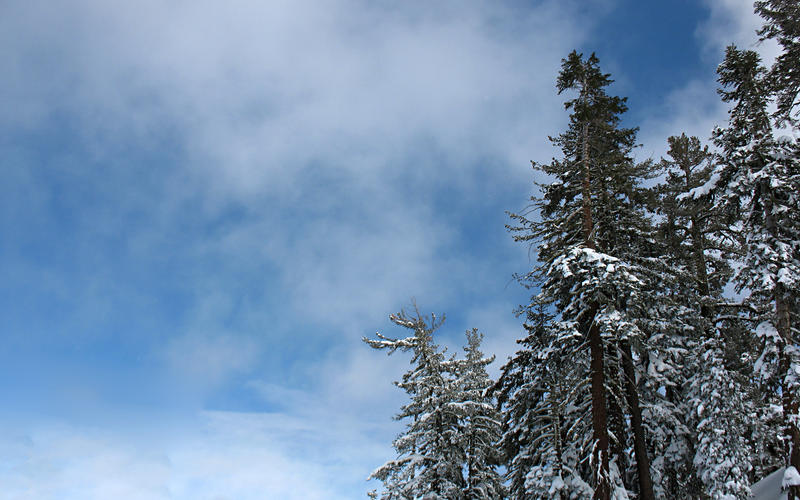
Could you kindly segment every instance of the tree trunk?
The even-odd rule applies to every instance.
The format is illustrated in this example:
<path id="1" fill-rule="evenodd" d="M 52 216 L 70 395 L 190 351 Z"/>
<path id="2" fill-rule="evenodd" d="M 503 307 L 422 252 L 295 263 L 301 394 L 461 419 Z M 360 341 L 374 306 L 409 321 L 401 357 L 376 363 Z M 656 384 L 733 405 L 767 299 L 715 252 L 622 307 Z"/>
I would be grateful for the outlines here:
<path id="1" fill-rule="evenodd" d="M 708 298 L 710 294 L 710 289 L 705 258 L 705 253 L 703 237 L 699 226 L 696 221 L 696 217 L 693 213 L 691 217 L 691 229 L 693 243 L 692 246 L 694 255 L 696 278 L 698 282 L 698 290 L 703 298 L 701 305 L 701 315 L 705 318 L 709 319 L 714 315 L 708 303 Z"/>
<path id="2" fill-rule="evenodd" d="M 620 342 L 623 353 L 622 358 L 625 377 L 625 387 L 627 400 L 631 414 L 631 421 L 634 437 L 634 447 L 639 483 L 639 499 L 644 500 L 654 500 L 653 484 L 651 474 L 640 407 L 631 347 L 627 339 Z"/>
<path id="3" fill-rule="evenodd" d="M 794 388 L 789 385 L 788 376 L 792 369 L 791 356 L 787 351 L 793 344 L 791 330 L 790 305 L 784 288 L 781 283 L 777 283 L 773 291 L 773 298 L 775 303 L 776 321 L 775 327 L 781 340 L 779 348 L 779 373 L 781 380 L 784 443 L 787 467 L 792 465 L 800 472 L 800 431 L 797 424 L 798 403 Z M 763 202 L 765 227 L 769 235 L 775 240 L 778 236 L 777 224 L 773 211 L 773 205 L 772 192 L 767 180 L 761 180 L 755 197 Z M 788 496 L 789 500 L 800 499 L 800 486 L 789 487 Z"/>
<path id="4" fill-rule="evenodd" d="M 563 460 L 562 437 L 562 432 L 561 423 L 563 418 L 562 415 L 562 409 L 560 403 L 555 407 L 554 416 L 554 426 L 553 431 L 556 454 L 556 469 L 558 476 L 563 478 Z M 567 500 L 566 493 L 563 489 L 559 491 L 559 500 Z M 562 393 L 560 386 L 558 387 L 559 394 Z"/>
<path id="5" fill-rule="evenodd" d="M 609 435 L 609 447 L 610 457 L 614 457 L 624 486 L 628 489 L 633 489 L 624 474 L 628 467 L 628 457 L 626 453 L 626 419 L 624 414 L 623 405 L 619 398 L 624 394 L 624 373 L 622 369 L 619 350 L 616 345 L 607 342 L 604 363 L 606 367 L 607 403 Z"/>
<path id="6" fill-rule="evenodd" d="M 591 359 L 590 363 L 592 404 L 593 446 L 593 466 L 595 483 L 594 500 L 610 500 L 609 455 L 609 445 L 607 412 L 605 388 L 604 357 L 604 350 L 603 343 L 599 329 L 595 321 L 598 305 L 593 303 L 589 309 L 589 313 L 586 319 Z M 591 177 L 588 140 L 589 126 L 586 122 L 582 129 L 582 159 L 584 174 L 582 189 L 582 197 L 584 243 L 586 247 L 594 249 L 591 195 Z"/>
<path id="7" fill-rule="evenodd" d="M 784 443 L 787 466 L 793 466 L 800 472 L 800 434 L 795 417 L 798 413 L 798 403 L 794 388 L 789 385 L 787 377 L 791 369 L 791 357 L 787 348 L 792 345 L 790 317 L 790 309 L 784 294 L 783 286 L 779 284 L 775 291 L 775 302 L 777 321 L 777 330 L 782 342 L 779 351 L 779 368 L 781 376 L 782 406 L 783 411 Z M 788 496 L 789 500 L 800 499 L 800 485 L 789 488 Z"/>
<path id="8" fill-rule="evenodd" d="M 595 483 L 594 500 L 610 500 L 609 455 L 609 441 L 607 423 L 606 399 L 604 374 L 603 343 L 599 329 L 594 319 L 597 309 L 595 305 L 590 318 L 589 333 L 589 339 L 591 355 L 591 384 L 592 400 L 593 448 L 593 465 L 595 473 Z"/>

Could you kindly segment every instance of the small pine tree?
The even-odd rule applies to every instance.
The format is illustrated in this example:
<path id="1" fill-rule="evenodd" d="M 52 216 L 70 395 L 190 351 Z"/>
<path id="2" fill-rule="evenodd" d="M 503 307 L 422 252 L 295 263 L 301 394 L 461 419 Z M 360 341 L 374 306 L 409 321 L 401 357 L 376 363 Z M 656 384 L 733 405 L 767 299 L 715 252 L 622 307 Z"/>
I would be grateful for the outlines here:
<path id="1" fill-rule="evenodd" d="M 373 472 L 368 479 L 376 478 L 384 482 L 385 491 L 380 498 L 387 500 L 418 498 L 449 500 L 461 499 L 466 485 L 462 473 L 465 458 L 464 451 L 460 444 L 460 413 L 454 406 L 457 400 L 457 387 L 446 371 L 444 353 L 433 341 L 433 332 L 441 326 L 443 320 L 433 315 L 426 319 L 415 307 L 415 312 L 412 316 L 403 311 L 389 317 L 394 323 L 413 332 L 412 336 L 400 339 L 392 339 L 377 333 L 377 339 L 363 339 L 371 348 L 388 350 L 390 354 L 398 350 L 412 351 L 411 368 L 396 385 L 409 394 L 411 401 L 402 407 L 397 420 L 408 419 L 406 431 L 395 439 L 393 444 L 398 454 L 398 458 L 391 460 Z"/>
<path id="2" fill-rule="evenodd" d="M 487 358 L 483 356 L 480 347 L 483 335 L 475 329 L 466 331 L 467 344 L 464 348 L 466 358 L 454 361 L 451 371 L 455 374 L 458 394 L 454 405 L 461 416 L 460 435 L 460 444 L 466 459 L 464 500 L 480 500 L 499 499 L 505 496 L 504 487 L 496 466 L 500 461 L 500 454 L 497 447 L 501 432 L 499 414 L 488 391 L 493 384 L 485 368 L 495 360 L 494 356 Z"/>
<path id="3" fill-rule="evenodd" d="M 408 420 L 406 431 L 393 442 L 399 458 L 391 460 L 372 473 L 370 477 L 383 481 L 385 491 L 380 494 L 376 491 L 368 493 L 371 497 L 392 500 L 396 499 L 499 500 L 505 497 L 505 489 L 497 469 L 500 458 L 496 445 L 500 437 L 499 415 L 488 392 L 493 383 L 485 368 L 495 357 L 485 358 L 480 350 L 482 335 L 476 330 L 469 330 L 466 335 L 465 358 L 444 358 L 445 351 L 433 343 L 433 333 L 443 324 L 443 318 L 422 316 L 416 308 L 412 315 L 403 312 L 389 317 L 394 323 L 415 332 L 412 336 L 400 339 L 389 338 L 377 333 L 377 339 L 363 339 L 367 344 L 376 349 L 386 349 L 391 354 L 398 350 L 412 352 L 411 368 L 396 385 L 408 393 L 411 399 L 395 418 Z"/>

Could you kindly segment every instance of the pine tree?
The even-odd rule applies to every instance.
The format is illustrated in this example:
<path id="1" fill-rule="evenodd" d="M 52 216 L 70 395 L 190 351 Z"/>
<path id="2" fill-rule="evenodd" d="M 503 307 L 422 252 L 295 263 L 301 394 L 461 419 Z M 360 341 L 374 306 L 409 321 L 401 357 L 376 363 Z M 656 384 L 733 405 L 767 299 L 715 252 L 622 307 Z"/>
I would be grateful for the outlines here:
<path id="1" fill-rule="evenodd" d="M 444 357 L 445 351 L 433 343 L 433 333 L 444 323 L 434 315 L 423 317 L 415 307 L 414 314 L 400 313 L 389 317 L 395 324 L 414 331 L 413 336 L 396 340 L 377 333 L 377 339 L 363 339 L 367 344 L 376 349 L 386 349 L 391 354 L 398 350 L 412 352 L 411 368 L 396 385 L 408 393 L 412 401 L 402 407 L 396 419 L 408 419 L 406 431 L 393 442 L 399 457 L 377 469 L 370 477 L 383 480 L 385 490 L 379 498 L 388 499 L 500 500 L 505 497 L 505 489 L 497 469 L 501 459 L 496 446 L 501 434 L 499 416 L 488 390 L 493 384 L 485 368 L 494 361 L 494 357 L 485 358 L 479 348 L 483 337 L 476 329 L 466 331 L 465 358 Z M 371 492 L 370 497 L 378 498 L 378 492 Z"/>
<path id="2" fill-rule="evenodd" d="M 728 260 L 735 251 L 739 235 L 730 231 L 729 225 L 736 220 L 726 220 L 710 199 L 709 193 L 715 182 L 713 157 L 697 138 L 684 135 L 668 138 L 670 159 L 660 162 L 667 178 L 659 188 L 661 199 L 659 210 L 664 217 L 660 230 L 667 251 L 664 256 L 674 275 L 682 277 L 673 293 L 684 306 L 685 329 L 671 333 L 673 345 L 687 352 L 681 363 L 683 368 L 673 387 L 668 388 L 668 399 L 678 407 L 677 415 L 682 415 L 679 426 L 686 431 L 682 436 L 674 435 L 669 446 L 663 448 L 666 477 L 662 478 L 663 489 L 674 496 L 680 492 L 698 495 L 702 489 L 713 497 L 718 494 L 743 495 L 746 490 L 749 455 L 742 451 L 748 449 L 740 419 L 728 418 L 742 412 L 741 402 L 731 398 L 719 398 L 719 394 L 733 392 L 743 394 L 745 376 L 735 371 L 739 366 L 731 361 L 741 354 L 738 342 L 722 342 L 722 338 L 741 337 L 734 334 L 731 326 L 736 317 L 721 324 L 716 320 L 725 305 L 721 297 L 722 291 L 732 272 Z M 736 453 L 724 454 L 708 452 L 722 434 L 728 442 L 740 441 Z M 730 480 L 720 483 L 710 479 L 727 476 Z M 722 356 L 723 349 L 730 354 Z"/>
<path id="3" fill-rule="evenodd" d="M 708 340 L 701 346 L 704 364 L 699 376 L 692 381 L 698 386 L 692 391 L 696 399 L 693 403 L 699 419 L 697 426 L 697 446 L 694 463 L 707 494 L 714 499 L 738 499 L 747 500 L 750 495 L 748 476 L 751 456 L 743 433 L 749 420 L 753 418 L 753 412 L 745 400 L 739 384 L 732 379 L 731 373 L 724 365 L 721 352 L 713 338 Z"/>
<path id="4" fill-rule="evenodd" d="M 443 320 L 432 315 L 428 318 L 422 316 L 415 307 L 415 313 L 410 315 L 403 311 L 389 317 L 394 323 L 412 331 L 414 335 L 400 339 L 389 338 L 377 333 L 377 339 L 362 339 L 374 349 L 387 349 L 390 354 L 398 350 L 412 352 L 411 368 L 396 385 L 408 393 L 412 401 L 402 407 L 397 420 L 408 419 L 406 431 L 395 439 L 394 445 L 399 457 L 389 461 L 372 473 L 368 479 L 376 478 L 384 482 L 385 491 L 380 498 L 387 500 L 424 498 L 428 499 L 457 500 L 462 498 L 466 486 L 462 472 L 466 456 L 461 444 L 459 412 L 454 405 L 458 400 L 457 386 L 446 371 L 444 353 L 433 341 L 433 332 L 441 326 Z"/>
<path id="5" fill-rule="evenodd" d="M 541 299 L 555 306 L 561 316 L 557 331 L 573 332 L 557 338 L 577 338 L 583 341 L 580 347 L 587 351 L 591 398 L 592 448 L 589 460 L 592 465 L 591 478 L 595 498 L 604 499 L 624 494 L 623 478 L 611 475 L 622 464 L 625 438 L 609 431 L 609 408 L 613 424 L 621 423 L 625 418 L 615 419 L 615 405 L 625 405 L 631 419 L 641 498 L 654 498 L 636 382 L 628 383 L 635 371 L 631 344 L 642 343 L 643 332 L 638 321 L 648 313 L 641 309 L 644 271 L 629 258 L 642 252 L 649 229 L 640 207 L 642 192 L 636 181 L 646 177 L 651 165 L 634 163 L 631 155 L 637 130 L 620 127 L 620 115 L 626 111 L 625 99 L 608 95 L 604 89 L 611 83 L 609 75 L 601 73 L 595 55 L 585 59 L 574 51 L 563 61 L 557 84 L 558 91 L 578 94 L 564 104 L 571 112 L 569 129 L 551 141 L 562 149 L 563 159 L 534 167 L 556 179 L 549 185 L 540 185 L 543 197 L 532 200 L 541 222 L 530 219 L 526 214 L 511 214 L 519 225 L 511 228 L 517 241 L 538 241 L 540 265 L 528 278 L 542 286 Z M 616 387 L 624 394 L 608 392 Z"/>
<path id="6" fill-rule="evenodd" d="M 687 287 L 702 298 L 703 315 L 710 317 L 715 303 L 719 301 L 723 288 L 730 278 L 732 272 L 728 261 L 735 256 L 740 236 L 729 227 L 736 220 L 727 220 L 714 206 L 709 193 L 718 178 L 712 176 L 715 166 L 707 145 L 702 147 L 699 138 L 683 135 L 668 137 L 668 159 L 663 159 L 659 166 L 667 176 L 659 188 L 660 199 L 659 212 L 665 217 L 659 229 L 668 251 L 665 256 L 671 267 L 691 278 Z"/>
<path id="7" fill-rule="evenodd" d="M 587 381 L 581 378 L 588 370 L 588 358 L 580 347 L 583 342 L 573 329 L 557 331 L 544 303 L 536 303 L 527 308 L 528 320 L 525 324 L 528 335 L 517 342 L 523 347 L 502 367 L 502 375 L 494 387 L 503 416 L 503 435 L 500 445 L 507 458 L 507 480 L 511 498 L 552 498 L 560 500 L 590 497 L 593 489 L 580 477 L 590 475 L 586 461 L 580 460 L 591 450 L 590 409 Z"/>
<path id="8" fill-rule="evenodd" d="M 800 227 L 796 214 L 800 212 L 800 167 L 797 141 L 775 139 L 767 106 L 770 98 L 768 75 L 757 54 L 730 46 L 718 70 L 722 100 L 731 104 L 728 127 L 714 132 L 715 140 L 722 152 L 715 190 L 720 208 L 738 217 L 745 241 L 743 266 L 736 276 L 739 291 L 750 290 L 748 302 L 756 312 L 754 318 L 761 322 L 754 332 L 756 338 L 764 346 L 755 368 L 774 383 L 772 393 L 780 393 L 786 465 L 800 470 L 800 427 L 798 422 L 800 353 L 795 336 L 797 329 L 797 291 L 800 284 Z M 800 498 L 799 484 L 791 489 L 790 498 Z"/>
<path id="9" fill-rule="evenodd" d="M 500 439 L 501 427 L 499 414 L 493 404 L 493 399 L 488 392 L 493 383 L 485 368 L 495 360 L 494 355 L 486 359 L 480 349 L 483 336 L 475 328 L 466 332 L 467 344 L 464 348 L 466 358 L 454 361 L 452 370 L 456 376 L 458 395 L 454 405 L 460 413 L 460 446 L 463 450 L 466 459 L 464 500 L 478 500 L 499 499 L 505 496 L 504 487 L 496 466 L 500 461 L 500 454 L 496 446 Z"/>

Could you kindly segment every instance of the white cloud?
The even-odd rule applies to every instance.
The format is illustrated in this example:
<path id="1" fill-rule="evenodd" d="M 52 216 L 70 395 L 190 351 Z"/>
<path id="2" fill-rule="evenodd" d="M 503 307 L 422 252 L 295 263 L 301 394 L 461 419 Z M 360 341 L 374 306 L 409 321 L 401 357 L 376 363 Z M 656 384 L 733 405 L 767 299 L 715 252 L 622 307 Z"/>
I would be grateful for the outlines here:
<path id="1" fill-rule="evenodd" d="M 456 165 L 484 153 L 506 154 L 545 132 L 542 125 L 560 117 L 559 105 L 552 95 L 552 76 L 561 58 L 577 39 L 565 16 L 549 4 L 531 10 L 516 9 L 491 2 L 422 4 L 406 3 L 395 6 L 350 0 L 331 2 L 205 2 L 139 2 L 126 6 L 86 0 L 61 8 L 32 3 L 8 6 L 3 29 L 6 56 L 0 62 L 6 76 L 3 92 L 15 104 L 4 125 L 34 125 L 55 110 L 78 114 L 85 136 L 101 154 L 124 140 L 157 141 L 164 131 L 176 134 L 195 166 L 238 190 L 288 189 L 309 162 L 321 162 L 361 176 L 394 167 L 420 139 L 433 141 Z"/>
<path id="2" fill-rule="evenodd" d="M 703 42 L 707 57 L 714 61 L 721 60 L 726 47 L 731 44 L 735 44 L 741 49 L 757 50 L 768 63 L 772 61 L 778 52 L 778 45 L 771 41 L 759 42 L 756 32 L 762 25 L 763 21 L 753 10 L 753 2 L 749 0 L 706 0 L 706 4 L 710 11 L 710 19 L 705 23 L 698 27 L 697 34 Z"/>
<path id="3" fill-rule="evenodd" d="M 385 451 L 377 446 L 369 430 L 350 428 L 319 415 L 313 420 L 287 416 L 282 414 L 208 412 L 178 421 L 168 415 L 149 429 L 127 418 L 125 430 L 54 423 L 26 423 L 24 432 L 9 431 L 10 423 L 3 422 L 7 430 L 0 442 L 0 481 L 3 485 L 0 499 L 104 500 L 109 498 L 150 500 L 171 499 L 261 499 L 265 498 L 306 499 L 345 499 L 363 495 L 367 488 L 366 477 L 373 461 Z"/>
<path id="4" fill-rule="evenodd" d="M 164 352 L 165 360 L 175 375 L 183 379 L 183 382 L 195 387 L 202 391 L 215 389 L 223 381 L 233 374 L 240 373 L 253 367 L 261 348 L 253 339 L 238 337 L 228 332 L 213 334 L 208 334 L 191 332 L 169 340 Z"/>
<path id="5" fill-rule="evenodd" d="M 711 81 L 692 80 L 667 96 L 655 115 L 642 124 L 640 137 L 643 147 L 639 153 L 640 156 L 658 159 L 667 155 L 667 137 L 684 133 L 690 136 L 696 136 L 707 145 L 710 141 L 711 133 L 715 126 L 724 126 L 727 121 L 727 107 L 717 96 L 715 82 Z"/>
<path id="6" fill-rule="evenodd" d="M 447 196 L 480 192 L 481 182 L 475 175 L 485 157 L 509 171 L 508 183 L 529 186 L 528 158 L 548 156 L 547 138 L 565 119 L 552 82 L 561 58 L 577 43 L 580 18 L 569 5 L 548 1 L 532 9 L 489 2 L 402 3 L 397 5 L 349 0 L 330 2 L 169 2 L 147 1 L 120 5 L 84 0 L 66 6 L 20 3 L 4 5 L 1 34 L 5 49 L 0 59 L 0 94 L 13 103 L 0 125 L 11 130 L 37 129 L 54 117 L 66 118 L 107 171 L 135 168 L 164 172 L 154 180 L 160 190 L 131 201 L 148 214 L 149 225 L 135 233 L 131 246 L 140 254 L 170 252 L 187 216 L 185 205 L 200 199 L 200 217 L 212 216 L 232 202 L 249 207 L 248 220 L 231 225 L 218 240 L 192 242 L 191 256 L 222 257 L 247 269 L 262 260 L 280 270 L 282 286 L 303 318 L 360 318 L 372 310 L 381 316 L 412 295 L 447 295 L 444 276 L 475 264 L 445 257 L 452 237 L 447 214 L 430 210 L 433 194 L 450 185 Z M 180 166 L 117 165 L 116 158 L 130 148 L 174 148 Z M 199 296 L 214 288 L 236 294 L 231 276 L 191 274 Z M 103 231 L 116 231 L 120 219 L 101 219 Z M 121 183 L 116 189 L 129 193 L 130 184 Z M 509 200 L 510 209 L 525 202 Z M 78 175 L 92 177 L 89 168 Z"/>

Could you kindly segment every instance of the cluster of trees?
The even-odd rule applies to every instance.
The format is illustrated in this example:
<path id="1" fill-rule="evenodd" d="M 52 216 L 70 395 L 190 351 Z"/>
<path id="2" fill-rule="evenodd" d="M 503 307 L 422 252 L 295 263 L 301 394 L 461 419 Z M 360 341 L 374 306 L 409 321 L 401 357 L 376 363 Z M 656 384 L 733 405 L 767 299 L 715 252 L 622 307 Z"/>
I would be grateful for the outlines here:
<path id="1" fill-rule="evenodd" d="M 464 359 L 447 358 L 431 337 L 441 321 L 418 314 L 392 316 L 393 322 L 414 332 L 406 339 L 365 339 L 373 348 L 412 351 L 412 368 L 398 384 L 411 398 L 397 418 L 408 420 L 407 430 L 394 443 L 399 456 L 371 475 L 384 481 L 383 499 L 555 498 L 560 499 L 748 498 L 750 483 L 783 466 L 789 498 L 800 498 L 800 354 L 798 321 L 800 277 L 800 140 L 789 136 L 800 128 L 800 4 L 793 0 L 758 0 L 754 6 L 765 22 L 759 35 L 777 40 L 784 50 L 770 68 L 764 67 L 756 52 L 729 46 L 718 70 L 721 98 L 730 106 L 728 126 L 712 131 L 713 150 L 685 134 L 668 138 L 668 157 L 659 162 L 634 160 L 637 130 L 620 125 L 627 101 L 606 91 L 612 79 L 600 69 L 597 58 L 574 52 L 564 59 L 556 84 L 571 118 L 567 130 L 550 140 L 562 151 L 558 159 L 532 166 L 546 177 L 527 212 L 511 215 L 514 239 L 537 246 L 537 266 L 520 280 L 534 292 L 530 303 L 523 307 L 526 335 L 494 383 L 487 377 L 478 332 L 468 332 Z"/>
<path id="2" fill-rule="evenodd" d="M 397 339 L 378 334 L 376 339 L 364 339 L 372 348 L 388 350 L 389 354 L 399 350 L 412 352 L 411 369 L 395 384 L 408 393 L 411 399 L 395 418 L 409 420 L 406 431 L 393 442 L 399 456 L 377 469 L 370 477 L 382 480 L 385 488 L 382 499 L 471 499 L 504 498 L 505 491 L 496 466 L 501 460 L 496 446 L 501 434 L 500 417 L 489 393 L 492 382 L 485 368 L 495 357 L 485 358 L 480 350 L 482 335 L 475 329 L 466 332 L 465 358 L 445 357 L 445 351 L 433 342 L 433 334 L 445 319 L 434 316 L 423 316 L 415 306 L 414 314 L 400 313 L 390 317 L 394 323 L 411 331 L 409 337 Z M 377 493 L 373 492 L 369 495 L 377 499 Z"/>

